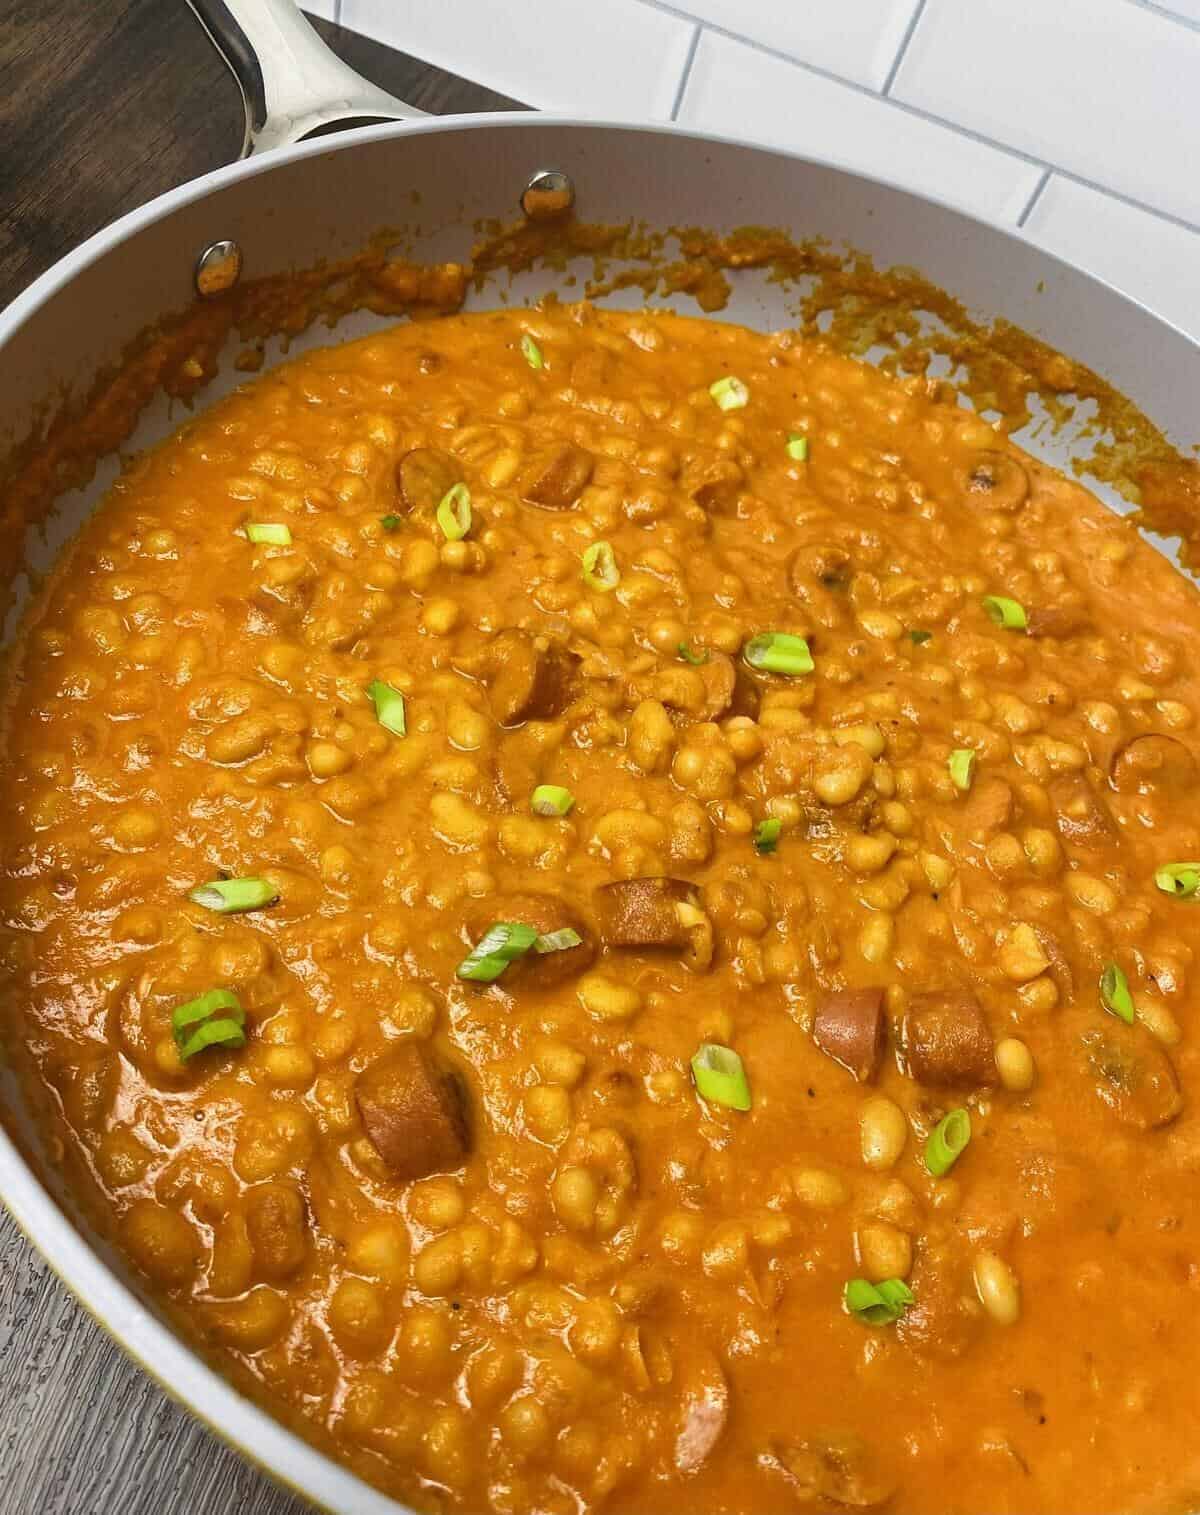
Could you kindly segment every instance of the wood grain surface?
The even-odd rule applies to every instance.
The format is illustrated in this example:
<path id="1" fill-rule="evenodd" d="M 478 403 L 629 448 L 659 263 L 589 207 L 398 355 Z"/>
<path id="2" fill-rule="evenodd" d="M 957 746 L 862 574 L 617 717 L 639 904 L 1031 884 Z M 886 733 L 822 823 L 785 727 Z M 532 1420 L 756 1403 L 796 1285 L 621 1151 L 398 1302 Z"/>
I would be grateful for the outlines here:
<path id="1" fill-rule="evenodd" d="M 67 251 L 117 216 L 175 185 L 236 157 L 243 136 L 240 94 L 182 0 L 0 0 L 0 308 Z M 301 1515 L 310 1507 L 282 1491 L 208 1433 L 128 1361 L 61 1285 L 0 1210 L 0 1515 Z M 400 98 L 435 113 L 505 108 L 514 102 L 323 22 L 321 33 L 352 65 Z"/>

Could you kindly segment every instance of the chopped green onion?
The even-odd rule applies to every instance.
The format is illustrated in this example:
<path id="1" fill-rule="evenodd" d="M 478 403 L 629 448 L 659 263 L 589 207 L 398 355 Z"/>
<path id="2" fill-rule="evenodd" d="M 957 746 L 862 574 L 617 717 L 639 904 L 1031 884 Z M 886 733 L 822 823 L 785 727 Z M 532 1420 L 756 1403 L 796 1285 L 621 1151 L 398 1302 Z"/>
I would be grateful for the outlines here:
<path id="1" fill-rule="evenodd" d="M 293 539 L 289 526 L 281 523 L 250 523 L 245 524 L 242 530 L 248 541 L 253 544 L 284 546 L 292 546 Z"/>
<path id="2" fill-rule="evenodd" d="M 536 371 L 544 369 L 544 358 L 541 349 L 532 337 L 527 333 L 521 337 L 520 348 L 522 353 L 530 368 Z"/>
<path id="3" fill-rule="evenodd" d="M 538 935 L 533 945 L 534 952 L 540 955 L 571 949 L 582 944 L 583 937 L 572 928 L 562 928 L 555 931 Z"/>
<path id="4" fill-rule="evenodd" d="M 707 1101 L 740 1111 L 748 1111 L 752 1104 L 749 1086 L 741 1058 L 734 1050 L 719 1044 L 704 1043 L 690 1061 L 698 1093 Z"/>
<path id="5" fill-rule="evenodd" d="M 399 736 L 406 736 L 406 717 L 405 702 L 403 694 L 384 682 L 375 679 L 367 688 L 367 694 L 374 704 L 378 722 L 386 729 Z"/>
<path id="6" fill-rule="evenodd" d="M 982 607 L 993 622 L 1006 629 L 1023 630 L 1027 629 L 1027 618 L 1025 608 L 1016 600 L 1001 596 L 985 596 L 982 601 Z"/>
<path id="7" fill-rule="evenodd" d="M 814 669 L 814 663 L 806 640 L 802 637 L 780 632 L 768 632 L 758 635 L 746 643 L 743 649 L 744 660 L 754 668 L 785 675 L 797 675 L 811 673 Z"/>
<path id="8" fill-rule="evenodd" d="M 459 964 L 456 973 L 459 978 L 479 982 L 491 982 L 498 978 L 510 964 L 526 954 L 535 943 L 539 935 L 532 926 L 518 922 L 499 922 L 493 924 L 464 960 Z"/>
<path id="9" fill-rule="evenodd" d="M 397 531 L 402 523 L 402 517 L 396 514 L 388 514 L 380 517 L 380 523 L 386 532 L 391 532 Z"/>
<path id="10" fill-rule="evenodd" d="M 274 886 L 262 877 L 219 879 L 190 890 L 188 898 L 194 903 L 216 913 L 238 913 L 265 907 L 276 902 L 280 896 Z"/>
<path id="11" fill-rule="evenodd" d="M 219 989 L 210 991 L 176 1008 L 172 1013 L 172 1032 L 182 1060 L 186 1061 L 192 1056 L 210 1046 L 217 1045 L 239 1047 L 245 1044 L 244 1024 L 245 1014 L 236 996 L 229 990 Z"/>
<path id="12" fill-rule="evenodd" d="M 1101 1002 L 1107 1010 L 1129 1024 L 1133 1024 L 1135 1020 L 1135 1006 L 1126 975 L 1117 963 L 1108 963 L 1103 969 L 1099 983 Z"/>
<path id="13" fill-rule="evenodd" d="M 582 554 L 582 565 L 583 577 L 590 586 L 602 592 L 611 591 L 620 581 L 620 574 L 614 551 L 607 541 L 599 541 L 590 545 Z"/>
<path id="14" fill-rule="evenodd" d="M 959 1107 L 950 1111 L 931 1132 L 924 1146 L 924 1161 L 929 1172 L 936 1177 L 944 1176 L 960 1157 L 970 1141 L 972 1132 L 970 1116 L 967 1109 Z"/>
<path id="15" fill-rule="evenodd" d="M 933 635 L 930 631 L 922 629 L 915 629 L 908 632 L 909 639 L 913 644 L 918 646 L 923 645 L 931 640 Z"/>
<path id="16" fill-rule="evenodd" d="M 728 411 L 745 407 L 749 398 L 749 390 L 741 380 L 733 376 L 727 376 L 711 384 L 708 392 L 721 411 Z"/>
<path id="17" fill-rule="evenodd" d="M 902 1280 L 893 1278 L 875 1285 L 864 1279 L 854 1279 L 846 1283 L 843 1296 L 845 1309 L 857 1319 L 868 1325 L 888 1325 L 897 1322 L 913 1302 L 915 1296 Z"/>
<path id="18" fill-rule="evenodd" d="M 963 792 L 970 789 L 973 778 L 976 755 L 973 749 L 953 749 L 949 756 L 948 763 L 949 772 L 954 786 Z"/>
<path id="19" fill-rule="evenodd" d="M 550 785 L 540 785 L 534 788 L 531 798 L 531 807 L 534 814 L 545 817 L 555 816 L 565 817 L 575 805 L 575 798 L 569 790 L 562 786 Z"/>
<path id="20" fill-rule="evenodd" d="M 448 541 L 457 541 L 463 539 L 469 531 L 472 523 L 471 493 L 465 484 L 457 483 L 443 496 L 437 508 L 436 520 Z"/>
<path id="21" fill-rule="evenodd" d="M 181 1048 L 187 1039 L 189 1029 L 198 1022 L 209 1019 L 219 1011 L 228 1012 L 227 1018 L 244 1025 L 244 1012 L 236 995 L 227 989 L 216 989 L 207 992 L 190 1001 L 175 1008 L 171 1015 L 172 1032 L 177 1045 Z"/>
<path id="22" fill-rule="evenodd" d="M 1178 862 L 1165 864 L 1155 871 L 1154 880 L 1157 887 L 1164 892 L 1180 899 L 1193 898 L 1200 889 L 1200 862 Z"/>
<path id="23" fill-rule="evenodd" d="M 242 1024 L 231 1018 L 214 1018 L 205 1021 L 178 1047 L 181 1060 L 186 1061 L 199 1052 L 216 1045 L 237 1049 L 245 1044 L 246 1038 Z"/>
<path id="24" fill-rule="evenodd" d="M 756 851 L 761 855 L 771 854 L 775 852 L 782 827 L 782 823 L 780 819 L 773 817 L 759 822 L 755 827 L 753 835 L 753 844 Z"/>
<path id="25" fill-rule="evenodd" d="M 808 451 L 809 445 L 807 437 L 801 434 L 789 432 L 786 450 L 789 457 L 797 461 L 806 461 L 808 457 Z"/>
<path id="26" fill-rule="evenodd" d="M 706 651 L 698 653 L 693 651 L 686 642 L 681 642 L 678 646 L 678 653 L 682 660 L 693 666 L 702 666 L 709 661 L 709 655 Z"/>

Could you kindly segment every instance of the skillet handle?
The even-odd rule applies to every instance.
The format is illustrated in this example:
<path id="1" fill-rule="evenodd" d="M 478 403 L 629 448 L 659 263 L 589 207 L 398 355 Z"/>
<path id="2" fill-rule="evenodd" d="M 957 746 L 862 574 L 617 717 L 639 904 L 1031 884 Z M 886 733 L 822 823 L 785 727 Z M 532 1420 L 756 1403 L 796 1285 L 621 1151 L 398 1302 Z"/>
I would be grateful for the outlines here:
<path id="1" fill-rule="evenodd" d="M 242 158 L 300 141 L 320 128 L 387 120 L 416 119 L 426 114 L 377 88 L 336 57 L 291 0 L 187 0 L 234 75 L 242 93 L 247 118 Z"/>

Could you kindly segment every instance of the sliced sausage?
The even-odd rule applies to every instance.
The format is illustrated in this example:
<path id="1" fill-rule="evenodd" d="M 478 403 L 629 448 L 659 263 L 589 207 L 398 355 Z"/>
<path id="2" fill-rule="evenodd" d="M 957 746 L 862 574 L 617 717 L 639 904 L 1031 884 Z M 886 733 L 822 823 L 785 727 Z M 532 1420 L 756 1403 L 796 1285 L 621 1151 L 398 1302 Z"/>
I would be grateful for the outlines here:
<path id="1" fill-rule="evenodd" d="M 595 938 L 575 911 L 555 895 L 532 892 L 513 892 L 488 895 L 474 906 L 466 923 L 466 930 L 471 946 L 479 941 L 490 927 L 497 922 L 518 922 L 530 926 L 542 936 L 564 929 L 574 930 L 581 938 L 579 945 L 548 953 L 529 952 L 509 965 L 498 982 L 506 990 L 551 988 L 587 970 L 596 954 Z"/>
<path id="2" fill-rule="evenodd" d="M 1084 847 L 1112 839 L 1117 832 L 1111 815 L 1099 796 L 1085 779 L 1077 775 L 1056 779 L 1047 789 L 1054 812 L 1056 826 L 1064 842 Z"/>
<path id="3" fill-rule="evenodd" d="M 792 592 L 822 626 L 833 629 L 848 617 L 849 611 L 847 591 L 853 576 L 853 561 L 849 552 L 842 547 L 830 544 L 811 544 L 797 548 L 788 562 L 788 581 Z"/>
<path id="4" fill-rule="evenodd" d="M 358 1109 L 367 1135 L 394 1180 L 412 1181 L 436 1172 L 450 1171 L 461 1167 L 470 1146 L 464 1091 L 458 1078 L 435 1063 L 432 1057 L 417 1043 L 408 1040 L 358 1075 L 355 1092 Z"/>
<path id="5" fill-rule="evenodd" d="M 827 995 L 817 1008 L 813 1029 L 813 1038 L 819 1049 L 843 1067 L 861 1082 L 870 1082 L 877 1074 L 884 1050 L 886 1023 L 883 1007 L 884 991 L 881 987 L 838 991 Z"/>
<path id="6" fill-rule="evenodd" d="M 711 922 L 701 906 L 699 893 L 693 884 L 679 879 L 655 876 L 620 881 L 597 888 L 595 895 L 599 934 L 605 946 L 669 949 L 681 953 L 684 964 L 694 971 L 702 971 L 712 964 L 713 934 Z"/>
<path id="7" fill-rule="evenodd" d="M 1073 1002 L 1075 990 L 1074 974 L 1069 959 L 1056 935 L 1043 926 L 1033 926 L 1034 933 L 1050 965 L 1048 972 L 1059 991 L 1060 1001 L 1064 1006 Z"/>
<path id="8" fill-rule="evenodd" d="M 874 1447 L 854 1432 L 832 1432 L 799 1440 L 772 1442 L 764 1459 L 783 1473 L 802 1508 L 820 1509 L 830 1505 L 866 1509 L 880 1507 L 895 1493 L 896 1482 L 885 1470 Z"/>
<path id="9" fill-rule="evenodd" d="M 267 1281 L 288 1279 L 302 1267 L 308 1254 L 307 1215 L 302 1197 L 294 1185 L 280 1182 L 255 1185 L 247 1194 L 245 1220 L 258 1274 Z"/>
<path id="10" fill-rule="evenodd" d="M 707 660 L 698 670 L 705 685 L 705 701 L 701 714 L 705 721 L 716 721 L 725 715 L 733 705 L 738 683 L 737 668 L 732 658 L 721 652 L 713 650 L 709 652 Z"/>
<path id="11" fill-rule="evenodd" d="M 1045 607 L 1029 609 L 1027 616 L 1027 634 L 1032 637 L 1064 639 L 1068 637 L 1083 634 L 1091 629 L 1091 623 L 1086 611 L 1080 607 Z"/>
<path id="12" fill-rule="evenodd" d="M 729 1413 L 729 1390 L 725 1376 L 715 1356 L 706 1351 L 691 1374 L 682 1396 L 683 1413 L 681 1426 L 675 1441 L 674 1457 L 676 1468 L 683 1473 L 692 1473 L 705 1462 L 725 1430 Z"/>
<path id="13" fill-rule="evenodd" d="M 895 1326 L 898 1338 L 922 1356 L 937 1360 L 951 1360 L 961 1357 L 972 1344 L 984 1321 L 975 1292 L 969 1263 L 962 1247 L 946 1242 L 928 1240 L 919 1250 L 916 1266 L 908 1282 L 915 1299 Z"/>
<path id="14" fill-rule="evenodd" d="M 1198 765 L 1192 753 L 1183 743 L 1172 737 L 1155 733 L 1133 737 L 1115 752 L 1110 767 L 1111 783 L 1119 793 L 1138 793 L 1168 796 L 1190 794 L 1196 785 Z"/>
<path id="15" fill-rule="evenodd" d="M 1005 780 L 993 775 L 984 775 L 976 780 L 960 808 L 960 816 L 965 829 L 974 838 L 985 839 L 997 831 L 1006 828 L 1012 819 L 1014 800 L 1011 787 Z"/>
<path id="16" fill-rule="evenodd" d="M 617 377 L 618 363 L 616 355 L 607 348 L 590 346 L 573 359 L 570 371 L 571 385 L 578 390 L 591 390 L 603 394 L 610 390 Z"/>
<path id="17" fill-rule="evenodd" d="M 713 650 L 708 652 L 703 663 L 684 670 L 675 665 L 656 681 L 654 691 L 662 704 L 693 718 L 708 721 L 716 721 L 726 714 L 733 704 L 738 687 L 738 669 L 729 655 Z"/>
<path id="18" fill-rule="evenodd" d="M 969 991 L 956 989 L 921 993 L 913 996 L 903 1019 L 903 1052 L 909 1073 L 917 1082 L 930 1087 L 989 1087 L 997 1082 L 993 1041 L 982 1007 Z"/>
<path id="19" fill-rule="evenodd" d="M 980 452 L 958 473 L 957 480 L 959 487 L 969 502 L 986 508 L 1010 512 L 1018 510 L 1024 505 L 1029 493 L 1029 482 L 1027 472 L 1016 459 L 1003 452 L 986 450 Z"/>
<path id="20" fill-rule="evenodd" d="M 405 453 L 396 466 L 396 481 L 399 500 L 407 511 L 433 512 L 449 490 L 464 480 L 457 460 L 450 454 L 436 448 L 417 448 Z"/>
<path id="21" fill-rule="evenodd" d="M 744 485 L 744 473 L 740 466 L 730 459 L 729 458 L 692 459 L 685 468 L 682 481 L 683 491 L 698 505 L 707 512 L 717 514 L 733 512 Z"/>
<path id="22" fill-rule="evenodd" d="M 518 481 L 518 492 L 525 501 L 547 509 L 566 510 L 574 505 L 590 481 L 595 467 L 595 458 L 586 449 L 571 443 L 564 443 L 536 454 L 522 472 Z"/>
<path id="23" fill-rule="evenodd" d="M 531 719 L 552 719 L 563 712 L 574 697 L 575 675 L 580 660 L 558 642 L 516 629 L 500 633 L 490 645 L 487 656 L 489 697 L 494 715 L 502 726 L 516 725 Z"/>
<path id="24" fill-rule="evenodd" d="M 1097 1096 L 1121 1122 L 1142 1133 L 1169 1124 L 1183 1110 L 1184 1100 L 1171 1058 L 1145 1029 L 1139 1027 L 1090 1023 L 1078 1035 L 1088 1081 Z"/>

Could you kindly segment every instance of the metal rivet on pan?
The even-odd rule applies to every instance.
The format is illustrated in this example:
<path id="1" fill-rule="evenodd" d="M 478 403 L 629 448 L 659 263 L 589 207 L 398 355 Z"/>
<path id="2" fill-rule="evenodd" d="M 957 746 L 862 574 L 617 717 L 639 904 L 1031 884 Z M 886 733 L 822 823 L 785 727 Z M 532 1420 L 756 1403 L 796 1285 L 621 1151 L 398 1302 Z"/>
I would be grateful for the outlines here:
<path id="1" fill-rule="evenodd" d="M 560 170 L 546 169 L 535 172 L 529 180 L 520 198 L 520 204 L 523 211 L 530 219 L 547 219 L 563 213 L 571 208 L 575 201 L 575 188 L 571 177 Z"/>
<path id="2" fill-rule="evenodd" d="M 239 280 L 242 269 L 242 252 L 239 244 L 232 240 L 224 239 L 213 243 L 203 250 L 197 260 L 194 273 L 194 284 L 199 297 L 211 298 L 224 293 L 233 288 Z"/>

